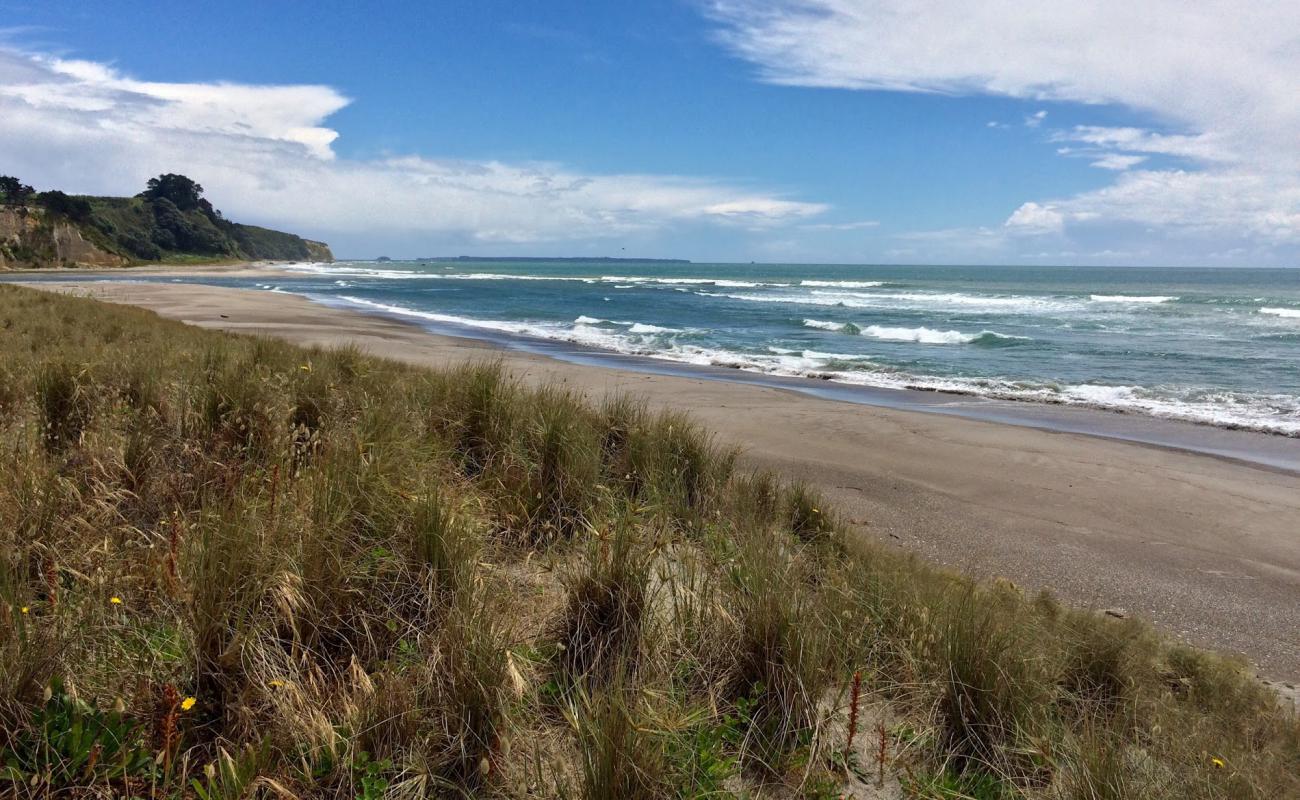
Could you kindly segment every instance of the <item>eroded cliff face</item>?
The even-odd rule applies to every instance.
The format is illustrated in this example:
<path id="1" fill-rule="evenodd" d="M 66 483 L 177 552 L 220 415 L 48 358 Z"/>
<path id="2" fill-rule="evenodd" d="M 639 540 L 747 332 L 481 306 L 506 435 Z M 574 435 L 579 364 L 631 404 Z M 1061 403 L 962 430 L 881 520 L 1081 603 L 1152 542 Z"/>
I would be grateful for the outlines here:
<path id="1" fill-rule="evenodd" d="M 63 263 L 78 266 L 123 266 L 129 262 L 123 257 L 104 251 L 85 239 L 78 228 L 69 223 L 58 223 L 53 226 L 53 235 L 56 251 L 56 259 Z"/>
<path id="2" fill-rule="evenodd" d="M 332 252 L 327 244 L 322 242 L 312 240 L 304 239 L 306 245 L 312 261 L 319 262 L 333 262 L 334 258 Z"/>
<path id="3" fill-rule="evenodd" d="M 43 210 L 25 207 L 0 207 L 0 268 L 76 266 L 85 267 L 121 267 L 129 262 L 126 258 L 106 251 L 86 240 L 77 226 L 69 222 L 49 220 Z"/>

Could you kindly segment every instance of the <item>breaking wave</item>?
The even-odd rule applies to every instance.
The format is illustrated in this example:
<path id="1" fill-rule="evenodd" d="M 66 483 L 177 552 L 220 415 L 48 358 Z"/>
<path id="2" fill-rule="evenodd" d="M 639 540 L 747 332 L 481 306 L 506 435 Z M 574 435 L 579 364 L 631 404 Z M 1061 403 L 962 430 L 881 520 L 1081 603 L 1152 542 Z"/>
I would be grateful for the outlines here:
<path id="1" fill-rule="evenodd" d="M 1093 302 L 1107 303 L 1159 304 L 1178 300 L 1179 298 L 1175 296 L 1138 296 L 1116 295 L 1102 295 L 1094 294 L 1089 296 Z"/>

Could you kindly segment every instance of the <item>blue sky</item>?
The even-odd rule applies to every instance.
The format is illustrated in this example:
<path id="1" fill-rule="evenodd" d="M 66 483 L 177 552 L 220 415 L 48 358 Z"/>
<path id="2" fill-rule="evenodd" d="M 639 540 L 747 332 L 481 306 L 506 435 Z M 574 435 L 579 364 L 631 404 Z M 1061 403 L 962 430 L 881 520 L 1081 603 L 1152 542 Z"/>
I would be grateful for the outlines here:
<path id="1" fill-rule="evenodd" d="M 1299 133 L 1293 77 L 1300 61 L 1287 10 L 1246 20 L 1228 3 L 1176 15 L 1177 4 L 1096 4 L 1091 13 L 1061 12 L 1027 20 L 1016 3 L 970 13 L 959 3 L 896 4 L 869 0 L 601 3 L 245 3 L 200 4 L 162 14 L 145 3 L 0 2 L 0 169 L 41 185 L 88 192 L 133 192 L 152 171 L 185 171 L 206 185 L 210 198 L 233 218 L 280 226 L 328 240 L 340 256 L 477 254 L 636 255 L 716 260 L 989 263 L 1295 264 L 1300 247 L 1300 169 L 1291 135 Z"/>

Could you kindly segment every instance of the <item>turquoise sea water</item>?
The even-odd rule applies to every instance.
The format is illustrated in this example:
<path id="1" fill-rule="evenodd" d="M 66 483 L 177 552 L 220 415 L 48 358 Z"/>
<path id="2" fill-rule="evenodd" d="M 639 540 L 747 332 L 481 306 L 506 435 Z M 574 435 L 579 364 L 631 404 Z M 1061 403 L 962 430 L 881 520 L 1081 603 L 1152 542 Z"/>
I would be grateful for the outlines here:
<path id="1" fill-rule="evenodd" d="M 349 262 L 291 265 L 292 278 L 203 278 L 202 282 L 298 293 L 323 301 L 391 314 L 463 332 L 542 338 L 666 360 L 885 387 L 913 387 L 1029 401 L 1087 405 L 1300 437 L 1300 269 L 1229 269 L 683 264 L 685 263 L 569 262 Z"/>

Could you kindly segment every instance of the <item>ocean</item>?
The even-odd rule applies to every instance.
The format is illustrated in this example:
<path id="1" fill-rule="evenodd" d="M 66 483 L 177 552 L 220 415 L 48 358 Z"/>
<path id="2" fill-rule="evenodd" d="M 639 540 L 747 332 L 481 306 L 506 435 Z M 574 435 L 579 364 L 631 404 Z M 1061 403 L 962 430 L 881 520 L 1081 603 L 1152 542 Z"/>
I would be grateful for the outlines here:
<path id="1" fill-rule="evenodd" d="M 887 266 L 568 261 L 346 262 L 289 265 L 291 277 L 257 278 L 202 277 L 198 282 L 303 294 L 316 300 L 423 322 L 443 332 L 550 340 L 652 359 L 885 388 L 913 388 L 1029 402 L 1079 405 L 1300 437 L 1300 269 Z"/>

